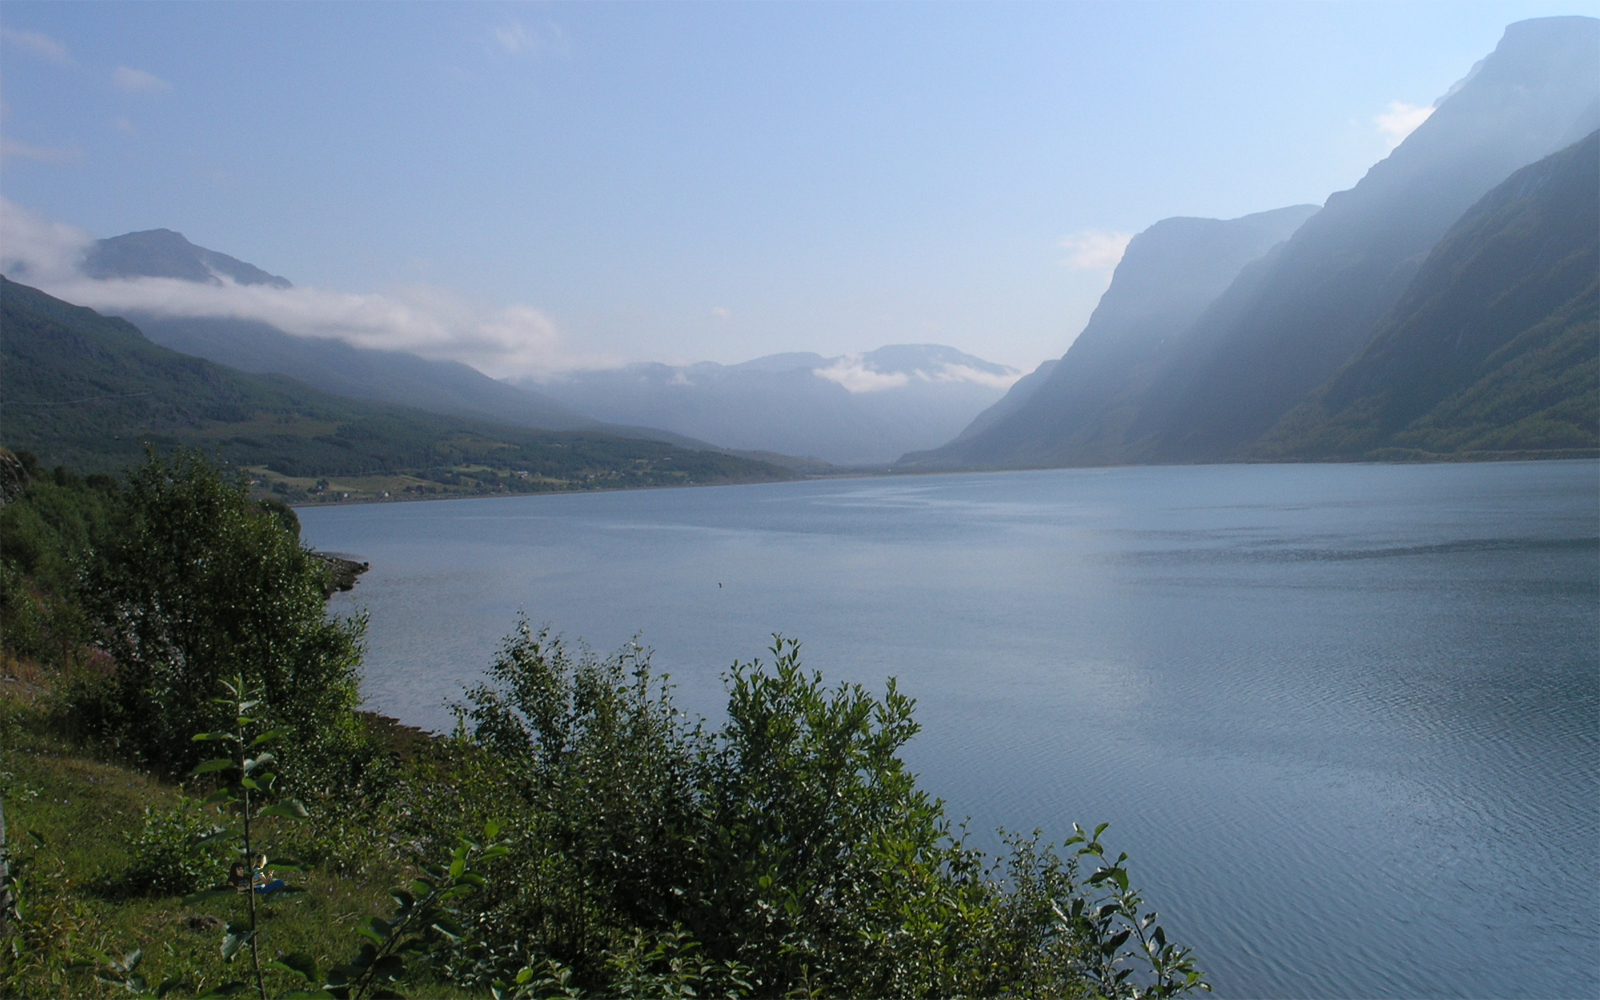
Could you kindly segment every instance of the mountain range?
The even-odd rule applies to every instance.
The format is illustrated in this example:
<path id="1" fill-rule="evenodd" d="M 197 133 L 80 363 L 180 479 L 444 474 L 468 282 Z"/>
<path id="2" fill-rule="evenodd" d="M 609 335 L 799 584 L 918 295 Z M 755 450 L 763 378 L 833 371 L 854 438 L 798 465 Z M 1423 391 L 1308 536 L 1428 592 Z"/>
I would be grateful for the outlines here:
<path id="1" fill-rule="evenodd" d="M 574 473 L 573 447 L 609 470 L 698 462 L 696 480 L 764 477 L 773 462 L 795 471 L 888 467 L 908 471 L 1189 462 L 1541 457 L 1600 453 L 1600 138 L 1600 19 L 1556 16 L 1510 24 L 1498 46 L 1437 102 L 1430 116 L 1353 187 L 1326 200 L 1229 219 L 1166 218 L 1133 237 L 1092 317 L 1064 355 L 1026 375 L 942 345 L 895 345 L 857 355 L 775 354 L 739 364 L 640 364 L 500 382 L 465 364 L 303 335 L 233 316 L 172 315 L 151 304 L 188 281 L 207 303 L 235 295 L 299 297 L 289 280 L 161 229 L 91 243 L 67 283 L 98 302 L 146 303 L 113 320 L 7 280 L 3 337 L 5 441 L 87 469 L 130 460 L 138 437 L 208 445 L 242 466 L 363 474 L 432 467 L 490 473 L 507 461 Z M 563 461 L 551 459 L 555 432 L 571 434 Z M 160 294 L 117 299 L 137 287 Z"/>
<path id="2" fill-rule="evenodd" d="M 1108 290 L 1065 357 L 1015 386 L 1002 403 L 986 413 L 949 445 L 930 456 L 907 455 L 900 464 L 977 464 L 973 460 L 1003 447 L 1014 464 L 1058 465 L 1066 455 L 1076 464 L 1107 464 L 1119 458 L 1129 424 L 1138 416 L 1137 401 L 1166 361 L 1183 348 L 1182 336 L 1218 295 L 1227 289 L 1249 265 L 1281 243 L 1318 209 L 1314 206 L 1297 206 L 1226 221 L 1178 217 L 1159 222 L 1131 239 Z"/>
<path id="3" fill-rule="evenodd" d="M 520 492 L 612 486 L 779 480 L 794 477 L 789 470 L 727 454 L 591 432 L 544 432 L 328 394 L 281 375 L 251 375 L 156 345 L 125 319 L 104 316 L 0 276 L 0 426 L 6 447 L 32 451 L 46 467 L 60 464 L 79 472 L 115 472 L 139 460 L 146 443 L 196 447 L 223 463 L 248 470 L 262 486 L 294 499 L 318 499 L 334 477 L 350 480 L 349 490 L 379 493 Z"/>
<path id="4" fill-rule="evenodd" d="M 552 430 L 616 430 L 538 394 L 508 386 L 460 362 L 427 360 L 411 353 L 359 347 L 334 339 L 292 335 L 267 323 L 226 317 L 178 316 L 136 309 L 121 313 L 157 344 L 246 372 L 283 374 L 333 394 L 416 407 L 434 412 L 475 417 L 511 425 Z M 160 228 L 99 240 L 90 247 L 81 268 L 86 276 L 101 280 L 157 277 L 220 285 L 225 278 L 238 284 L 292 288 L 290 281 L 217 251 L 195 245 L 179 233 Z"/>
<path id="5" fill-rule="evenodd" d="M 941 345 L 892 345 L 859 355 L 827 357 L 812 353 L 779 353 L 732 366 L 706 362 L 692 365 L 636 364 L 620 369 L 576 371 L 528 385 L 561 403 L 611 422 L 655 426 L 741 450 L 761 449 L 815 458 L 840 466 L 887 465 L 909 450 L 932 447 L 952 437 L 988 406 L 998 401 L 1019 374 L 1013 370 Z"/>
<path id="6" fill-rule="evenodd" d="M 498 381 L 460 362 L 425 359 L 409 352 L 355 346 L 338 339 L 294 335 L 265 322 L 222 316 L 194 316 L 133 309 L 120 312 L 157 344 L 253 374 L 284 374 L 329 393 L 522 427 L 550 430 L 585 430 L 668 442 L 687 447 L 747 452 L 798 468 L 819 469 L 834 464 L 890 463 L 905 451 L 945 441 L 1001 396 L 1016 374 L 1009 369 L 938 345 L 901 345 L 856 356 L 829 358 L 803 353 L 774 355 L 731 366 L 707 363 L 685 366 L 642 364 L 619 369 L 573 371 L 545 380 Z M 199 283 L 293 287 L 287 279 L 190 241 L 171 230 L 150 230 L 99 240 L 89 248 L 80 270 L 96 280 L 167 278 Z"/>
<path id="7" fill-rule="evenodd" d="M 1459 228 L 1483 198 L 1519 169 L 1573 145 L 1600 126 L 1600 20 L 1560 16 L 1510 24 L 1500 44 L 1440 101 L 1431 116 L 1349 191 L 1339 192 L 1277 244 L 1244 265 L 1194 316 L 1187 311 L 1204 292 L 1186 296 L 1173 275 L 1199 273 L 1214 263 L 1204 248 L 1182 245 L 1172 219 L 1152 227 L 1131 244 L 1090 324 L 1048 376 L 1001 403 L 1002 416 L 986 415 L 938 450 L 904 456 L 902 468 L 983 468 L 1211 461 L 1345 455 L 1339 448 L 1319 450 L 1303 438 L 1312 419 L 1300 408 L 1358 357 L 1381 332 L 1400 325 L 1420 337 L 1421 320 L 1408 323 L 1394 311 L 1443 286 L 1446 262 L 1424 268 L 1443 240 L 1469 239 Z M 1525 282 L 1536 282 L 1544 257 L 1500 257 Z M 1600 433 L 1591 423 L 1576 438 L 1555 433 L 1548 441 L 1592 450 Z M 1571 188 L 1557 187 L 1571 202 L 1565 208 L 1596 231 L 1596 217 Z M 1457 453 L 1469 442 L 1442 433 L 1412 440 Z M 1577 378 L 1561 383 L 1580 396 L 1596 392 L 1593 382 Z M 1320 406 L 1348 399 L 1331 389 Z M 1296 431 L 1275 430 L 1293 412 Z M 1159 246 L 1172 250 L 1171 258 L 1149 252 Z M 1516 339 L 1503 329 L 1494 336 L 1508 343 Z M 1513 326 L 1524 320 L 1496 313 Z"/>

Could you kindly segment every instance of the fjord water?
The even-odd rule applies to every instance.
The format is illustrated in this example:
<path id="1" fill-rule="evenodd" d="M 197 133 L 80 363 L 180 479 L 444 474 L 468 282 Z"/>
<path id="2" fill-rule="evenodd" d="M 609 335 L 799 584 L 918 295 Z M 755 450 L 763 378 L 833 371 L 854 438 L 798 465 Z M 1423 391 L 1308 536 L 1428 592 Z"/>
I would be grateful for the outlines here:
<path id="1" fill-rule="evenodd" d="M 606 652 L 637 635 L 676 680 L 683 705 L 714 717 L 727 665 L 760 654 L 773 631 L 801 639 L 807 665 L 879 689 L 891 674 L 917 700 L 922 732 L 906 753 L 926 784 L 990 846 L 994 826 L 1065 836 L 1072 821 L 1113 823 L 1107 841 L 1133 855 L 1133 871 L 1176 938 L 1195 946 L 1221 997 L 1593 996 L 1600 911 L 1600 464 L 1579 461 L 1415 466 L 1324 465 L 1134 468 L 820 481 L 766 485 L 301 509 L 308 542 L 370 560 L 373 569 L 334 608 L 371 613 L 365 689 L 371 707 L 435 729 L 452 724 L 445 703 L 476 679 L 519 612 Z"/>

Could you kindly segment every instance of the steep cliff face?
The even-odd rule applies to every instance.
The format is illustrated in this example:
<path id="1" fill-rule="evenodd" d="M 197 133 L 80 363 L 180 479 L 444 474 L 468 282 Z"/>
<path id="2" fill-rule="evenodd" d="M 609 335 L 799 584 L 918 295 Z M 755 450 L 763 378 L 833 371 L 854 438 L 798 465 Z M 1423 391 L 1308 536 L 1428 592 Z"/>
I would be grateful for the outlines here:
<path id="1" fill-rule="evenodd" d="M 1258 457 L 1363 457 L 1401 448 L 1433 454 L 1491 451 L 1540 451 L 1596 448 L 1600 440 L 1600 195 L 1600 132 L 1516 173 L 1473 206 L 1436 245 L 1394 310 L 1382 321 L 1368 347 L 1272 430 L 1253 450 Z"/>
<path id="2" fill-rule="evenodd" d="M 1249 275 L 1250 286 L 1233 289 L 1201 318 L 1187 340 L 1185 351 L 1140 400 L 1126 459 L 1141 461 L 1200 461 L 1236 458 L 1368 343 L 1377 322 L 1397 303 L 1432 247 L 1470 206 L 1519 168 L 1559 150 L 1600 125 L 1600 20 L 1578 16 L 1529 20 L 1509 26 L 1499 46 L 1438 107 L 1434 114 L 1350 191 L 1337 194 L 1292 237 L 1262 275 Z"/>
<path id="3" fill-rule="evenodd" d="M 906 465 L 934 467 L 1007 467 L 1215 461 L 1247 458 L 1265 435 L 1362 350 L 1405 293 L 1431 251 L 1466 211 L 1514 172 L 1577 141 L 1600 125 L 1600 19 L 1558 16 L 1508 26 L 1500 45 L 1442 100 L 1431 117 L 1349 191 L 1338 193 L 1275 248 L 1259 247 L 1253 262 L 1195 252 L 1200 245 L 1173 240 L 1171 261 L 1151 267 L 1145 256 L 1193 220 L 1168 220 L 1136 239 L 1090 324 L 1044 384 L 1010 414 L 931 452 L 905 456 Z M 1215 287 L 1216 267 L 1224 259 L 1233 271 L 1222 287 Z"/>
<path id="4" fill-rule="evenodd" d="M 1115 462 L 1125 449 L 1124 432 L 1134 413 L 1128 408 L 1168 359 L 1179 354 L 1186 333 L 1205 308 L 1251 263 L 1286 238 L 1318 209 L 1314 206 L 1295 206 L 1232 220 L 1176 218 L 1161 221 L 1133 238 L 1093 316 L 1067 353 L 1039 379 L 1032 376 L 1013 387 L 1012 394 L 976 419 L 955 441 L 935 451 L 905 456 L 901 465 L 994 467 Z"/>

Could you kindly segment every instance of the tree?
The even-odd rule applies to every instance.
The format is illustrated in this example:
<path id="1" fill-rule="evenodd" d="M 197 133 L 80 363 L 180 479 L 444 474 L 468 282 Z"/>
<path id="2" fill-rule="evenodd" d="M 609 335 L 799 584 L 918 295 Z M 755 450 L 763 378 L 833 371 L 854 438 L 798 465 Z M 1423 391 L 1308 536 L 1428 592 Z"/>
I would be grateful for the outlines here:
<path id="1" fill-rule="evenodd" d="M 225 679 L 239 677 L 264 693 L 271 717 L 262 722 L 290 733 L 284 754 L 299 757 L 296 774 L 322 774 L 358 736 L 352 711 L 357 703 L 363 618 L 329 619 L 324 604 L 327 567 L 299 543 L 280 518 L 250 503 L 246 486 L 229 482 L 198 453 L 183 450 L 167 458 L 151 450 L 144 465 L 130 473 L 116 505 L 108 537 L 93 560 L 83 600 L 100 629 L 98 642 L 115 664 L 109 675 L 79 686 L 72 699 L 85 733 L 167 775 L 183 774 L 197 763 L 201 752 L 189 738 L 194 731 L 224 729 L 226 712 L 211 700 Z"/>

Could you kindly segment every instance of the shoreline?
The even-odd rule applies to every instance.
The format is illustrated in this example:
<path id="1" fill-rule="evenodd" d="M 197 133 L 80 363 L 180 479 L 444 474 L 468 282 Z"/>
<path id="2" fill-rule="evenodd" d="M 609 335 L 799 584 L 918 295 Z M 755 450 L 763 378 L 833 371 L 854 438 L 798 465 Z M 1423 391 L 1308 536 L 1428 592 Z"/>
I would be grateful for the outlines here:
<path id="1" fill-rule="evenodd" d="M 863 469 L 830 473 L 801 475 L 798 479 L 738 482 L 671 484 L 511 493 L 412 494 L 399 496 L 352 498 L 338 500 L 285 502 L 292 508 L 306 508 L 451 500 L 490 500 L 526 497 L 739 486 L 770 485 L 776 482 L 796 482 L 908 476 L 961 475 L 1025 472 L 1151 468 L 1196 468 L 1210 466 L 1361 465 L 1388 466 L 1600 460 L 1600 449 L 1562 449 L 1536 452 L 1475 452 L 1458 455 L 1434 453 L 1416 457 L 1329 459 L 1268 459 L 1183 463 L 1136 463 L 1071 466 L 1050 466 L 1042 465 L 987 468 L 953 468 Z M 276 496 L 264 491 L 260 496 Z"/>

